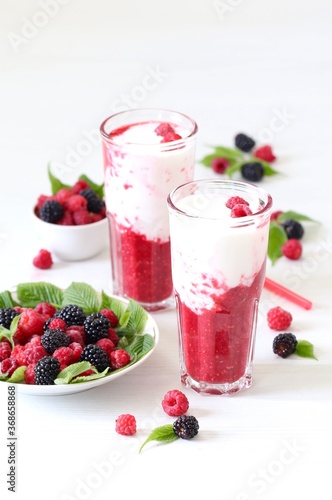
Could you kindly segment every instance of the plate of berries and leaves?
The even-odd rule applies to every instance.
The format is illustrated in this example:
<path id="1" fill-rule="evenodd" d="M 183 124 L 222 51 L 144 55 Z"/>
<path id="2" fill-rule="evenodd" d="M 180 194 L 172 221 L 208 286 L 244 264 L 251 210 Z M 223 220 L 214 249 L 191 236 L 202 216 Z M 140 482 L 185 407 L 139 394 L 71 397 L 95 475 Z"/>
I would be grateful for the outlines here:
<path id="1" fill-rule="evenodd" d="M 32 282 L 18 284 L 13 291 L 6 290 L 0 293 L 0 383 L 8 383 L 15 386 L 20 393 L 39 396 L 50 396 L 71 394 L 91 389 L 110 382 L 117 378 L 126 374 L 145 362 L 153 352 L 159 340 L 159 331 L 156 323 L 146 310 L 132 299 L 127 300 L 104 291 L 98 292 L 89 284 L 81 282 L 73 282 L 65 289 L 48 282 Z"/>

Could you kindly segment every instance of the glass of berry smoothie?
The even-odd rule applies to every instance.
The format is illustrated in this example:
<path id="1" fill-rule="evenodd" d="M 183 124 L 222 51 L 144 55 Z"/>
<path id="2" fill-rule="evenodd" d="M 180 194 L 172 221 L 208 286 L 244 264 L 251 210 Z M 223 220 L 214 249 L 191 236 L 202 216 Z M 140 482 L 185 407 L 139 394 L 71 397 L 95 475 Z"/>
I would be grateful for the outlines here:
<path id="1" fill-rule="evenodd" d="M 168 197 L 172 261 L 172 271 L 178 318 L 181 382 L 199 393 L 218 394 L 233 394 L 252 385 L 252 368 L 258 306 L 264 282 L 270 217 L 272 202 L 270 195 L 253 184 L 228 180 L 208 180 L 204 179 L 187 183 L 174 189 Z"/>
<path id="2" fill-rule="evenodd" d="M 104 161 L 105 199 L 109 226 L 113 287 L 113 293 L 134 299 L 149 311 L 156 311 L 174 306 L 174 298 L 171 268 L 169 222 L 167 203 L 167 196 L 178 185 L 189 182 L 193 179 L 197 125 L 190 117 L 175 111 L 155 109 L 134 109 L 112 115 L 101 124 L 101 131 Z"/>

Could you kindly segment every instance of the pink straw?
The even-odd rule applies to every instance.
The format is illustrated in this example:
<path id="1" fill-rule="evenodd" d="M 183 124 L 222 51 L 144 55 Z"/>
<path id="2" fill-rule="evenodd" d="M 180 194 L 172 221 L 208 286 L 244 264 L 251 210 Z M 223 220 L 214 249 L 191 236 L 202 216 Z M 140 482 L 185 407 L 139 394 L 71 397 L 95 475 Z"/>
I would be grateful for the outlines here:
<path id="1" fill-rule="evenodd" d="M 264 287 L 269 290 L 285 298 L 303 308 L 309 311 L 312 307 L 312 302 L 304 298 L 292 291 L 283 286 L 268 278 L 265 278 Z"/>

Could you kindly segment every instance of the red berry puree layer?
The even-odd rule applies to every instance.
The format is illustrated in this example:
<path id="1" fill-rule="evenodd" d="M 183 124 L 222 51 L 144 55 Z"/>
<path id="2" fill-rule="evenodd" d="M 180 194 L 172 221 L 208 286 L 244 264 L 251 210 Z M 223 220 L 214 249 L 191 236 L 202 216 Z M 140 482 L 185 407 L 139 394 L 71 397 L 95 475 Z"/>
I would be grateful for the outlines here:
<path id="1" fill-rule="evenodd" d="M 259 299 L 263 285 L 265 273 L 265 263 L 250 286 L 239 285 L 222 294 L 213 296 L 214 304 L 212 309 L 202 309 L 198 315 L 181 302 L 177 293 L 178 311 L 182 336 L 182 350 L 186 373 L 193 379 L 198 382 L 218 384 L 232 383 L 244 376 L 248 362 L 248 357 L 251 351 L 252 331 L 254 327 L 256 303 Z"/>

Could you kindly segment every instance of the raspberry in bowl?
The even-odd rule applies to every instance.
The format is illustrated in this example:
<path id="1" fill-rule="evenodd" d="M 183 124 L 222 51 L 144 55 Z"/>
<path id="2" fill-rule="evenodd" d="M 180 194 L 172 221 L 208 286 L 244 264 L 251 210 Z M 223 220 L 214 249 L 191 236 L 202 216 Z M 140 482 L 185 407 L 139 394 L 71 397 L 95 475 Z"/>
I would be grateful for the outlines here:
<path id="1" fill-rule="evenodd" d="M 49 172 L 52 188 L 52 195 L 40 195 L 33 208 L 33 220 L 36 234 L 40 246 L 47 249 L 63 261 L 77 261 L 89 259 L 99 254 L 106 246 L 108 239 L 108 234 L 105 204 L 102 197 L 98 193 L 98 186 L 88 180 L 80 179 L 72 186 L 57 184 L 58 189 L 55 188 L 54 176 Z"/>

